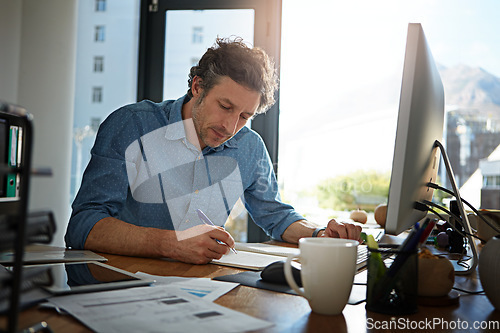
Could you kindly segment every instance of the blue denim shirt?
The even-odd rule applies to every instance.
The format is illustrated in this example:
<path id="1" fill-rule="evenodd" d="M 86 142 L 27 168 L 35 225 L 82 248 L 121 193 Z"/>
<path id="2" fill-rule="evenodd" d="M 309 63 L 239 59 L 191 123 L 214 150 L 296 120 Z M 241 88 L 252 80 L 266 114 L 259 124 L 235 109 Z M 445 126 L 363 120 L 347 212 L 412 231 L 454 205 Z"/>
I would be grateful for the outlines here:
<path id="1" fill-rule="evenodd" d="M 72 206 L 73 210 L 65 236 L 66 246 L 82 250 L 88 234 L 98 221 L 106 217 L 114 217 L 129 223 L 141 226 L 180 231 L 179 223 L 186 221 L 186 227 L 201 223 L 193 214 L 196 208 L 202 209 L 218 225 L 223 225 L 236 200 L 240 196 L 253 220 L 274 239 L 282 240 L 281 235 L 290 224 L 304 218 L 289 205 L 281 202 L 276 179 L 268 153 L 261 138 L 254 130 L 244 127 L 232 138 L 217 148 L 207 147 L 200 153 L 187 141 L 182 124 L 181 108 L 189 97 L 185 96 L 175 101 L 171 100 L 158 103 L 144 101 L 122 107 L 111 114 L 101 125 L 91 152 L 91 159 L 84 173 L 81 186 Z M 188 193 L 181 193 L 175 188 L 187 183 Z M 152 152 L 148 142 L 157 142 Z M 165 168 L 165 163 L 173 166 Z M 206 175 L 200 178 L 198 174 Z"/>

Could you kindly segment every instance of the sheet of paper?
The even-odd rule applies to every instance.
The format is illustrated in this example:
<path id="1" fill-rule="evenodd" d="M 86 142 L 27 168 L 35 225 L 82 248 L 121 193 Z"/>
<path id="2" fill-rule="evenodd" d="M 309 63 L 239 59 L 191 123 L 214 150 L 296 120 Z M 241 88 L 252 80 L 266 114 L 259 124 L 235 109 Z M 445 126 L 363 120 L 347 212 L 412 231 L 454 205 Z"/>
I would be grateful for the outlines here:
<path id="1" fill-rule="evenodd" d="M 237 255 L 230 251 L 228 254 L 222 256 L 222 258 L 218 260 L 212 260 L 211 264 L 212 263 L 222 265 L 247 269 L 256 270 L 263 270 L 267 266 L 272 263 L 276 261 L 282 261 L 286 259 L 281 256 L 277 256 L 258 253 L 242 251 L 238 251 Z"/>
<path id="2" fill-rule="evenodd" d="M 239 251 L 243 251 L 274 255 L 287 257 L 292 254 L 299 254 L 300 250 L 297 248 L 287 247 L 268 244 L 260 243 L 249 243 L 235 242 L 235 249 Z"/>
<path id="3" fill-rule="evenodd" d="M 162 285 L 169 285 L 177 288 L 182 291 L 201 298 L 208 301 L 213 301 L 225 294 L 239 285 L 239 283 L 227 282 L 213 280 L 209 278 L 190 278 L 171 276 L 162 276 L 152 275 L 141 272 L 137 272 L 136 275 L 146 278 L 155 280 L 155 286 Z"/>
<path id="4" fill-rule="evenodd" d="M 156 281 L 155 285 L 166 285 L 174 283 L 187 281 L 193 279 L 195 278 L 193 278 L 176 276 L 168 276 L 152 275 L 139 271 L 135 273 L 135 274 L 141 277 L 146 277 L 149 279 L 153 279 Z M 196 279 L 203 280 L 212 280 L 209 278 L 198 278 Z"/>
<path id="5" fill-rule="evenodd" d="M 96 332 L 118 333 L 125 332 L 157 332 L 177 332 L 182 333 L 191 332 L 216 333 L 249 331 L 262 329 L 273 326 L 273 324 L 204 300 L 186 293 L 182 294 L 175 286 L 167 285 L 161 286 L 133 288 L 121 290 L 54 297 L 49 300 L 54 305 L 65 310 Z"/>

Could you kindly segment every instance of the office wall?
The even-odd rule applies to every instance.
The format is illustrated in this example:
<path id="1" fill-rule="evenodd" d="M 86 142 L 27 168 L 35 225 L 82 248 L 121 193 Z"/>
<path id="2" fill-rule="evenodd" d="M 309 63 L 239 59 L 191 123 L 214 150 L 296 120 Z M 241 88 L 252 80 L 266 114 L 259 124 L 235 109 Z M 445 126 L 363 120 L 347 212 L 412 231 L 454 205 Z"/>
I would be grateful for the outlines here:
<path id="1" fill-rule="evenodd" d="M 12 47 L 10 51 L 0 53 L 0 74 L 6 72 L 13 85 L 6 86 L 2 81 L 0 88 L 0 97 L 4 99 L 3 90 L 11 102 L 24 106 L 34 117 L 34 148 L 33 165 L 50 167 L 54 173 L 52 177 L 32 177 L 29 209 L 48 209 L 53 211 L 58 225 L 54 245 L 63 245 L 63 238 L 70 212 L 69 199 L 70 164 L 72 133 L 76 47 L 76 20 L 77 0 L 0 0 L 0 18 L 6 17 L 10 22 L 0 24 L 3 32 L 5 24 L 11 24 L 15 29 L 0 33 L 0 45 Z"/>
<path id="2" fill-rule="evenodd" d="M 21 20 L 21 15 L 22 1 L 4 0 L 0 0 L 0 99 L 7 101 L 17 101 L 18 74 L 20 50 Z"/>

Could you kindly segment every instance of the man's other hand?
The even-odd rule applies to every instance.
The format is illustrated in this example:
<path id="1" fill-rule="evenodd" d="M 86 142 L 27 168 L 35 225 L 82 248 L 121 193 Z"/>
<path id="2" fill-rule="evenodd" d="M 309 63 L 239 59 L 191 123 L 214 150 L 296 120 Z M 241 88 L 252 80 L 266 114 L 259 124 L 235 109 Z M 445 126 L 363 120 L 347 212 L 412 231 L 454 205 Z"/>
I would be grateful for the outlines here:
<path id="1" fill-rule="evenodd" d="M 348 223 L 338 222 L 333 219 L 329 221 L 324 233 L 320 236 L 327 237 L 340 238 L 356 240 L 360 241 L 360 237 L 362 229 L 360 226 L 354 224 Z"/>

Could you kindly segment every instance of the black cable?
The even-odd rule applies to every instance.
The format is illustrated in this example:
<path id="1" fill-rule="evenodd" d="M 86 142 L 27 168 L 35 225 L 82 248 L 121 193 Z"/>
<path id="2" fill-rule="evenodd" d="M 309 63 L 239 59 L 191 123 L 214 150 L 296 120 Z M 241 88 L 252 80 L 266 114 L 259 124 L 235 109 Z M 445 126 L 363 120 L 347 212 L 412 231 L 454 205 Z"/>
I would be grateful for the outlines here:
<path id="1" fill-rule="evenodd" d="M 443 207 L 430 201 L 424 200 L 423 202 L 427 209 L 437 215 L 441 220 L 446 220 L 438 212 L 431 208 L 426 205 L 430 205 L 441 209 L 457 220 L 457 223 L 461 223 L 457 216 Z M 464 247 L 461 254 L 461 258 L 457 260 L 457 265 L 461 266 L 467 269 L 471 266 L 466 262 L 472 257 L 468 256 Z M 461 230 L 458 230 L 453 224 L 449 223 L 447 224 L 453 229 L 462 237 L 466 240 L 466 235 L 476 238 L 483 242 L 483 241 L 480 237 L 465 232 L 465 230 L 463 234 Z"/>
<path id="2" fill-rule="evenodd" d="M 469 294 L 476 295 L 483 294 L 485 293 L 484 290 L 478 291 L 470 291 L 462 289 L 457 287 L 453 287 L 452 289 Z"/>
<path id="3" fill-rule="evenodd" d="M 425 200 L 421 202 L 425 204 L 425 205 L 429 205 L 442 210 L 449 215 L 454 218 L 457 222 L 458 223 L 462 224 L 461 219 L 456 215 L 444 207 L 433 202 L 431 201 Z M 473 237 L 483 242 L 485 241 L 476 235 L 467 232 L 463 232 L 459 230 L 451 223 L 449 223 L 450 227 L 451 227 L 458 233 L 463 237 L 466 238 L 466 235 Z M 445 219 L 434 210 L 428 207 L 428 210 L 439 216 L 443 221 Z"/>
<path id="4" fill-rule="evenodd" d="M 482 214 L 472 205 L 464 199 L 461 196 L 460 198 L 464 204 L 465 203 L 481 220 L 482 220 L 489 226 L 494 230 L 499 233 L 500 233 L 500 228 L 492 224 L 482 216 Z M 426 184 L 429 187 L 440 190 L 450 195 L 455 197 L 455 193 L 435 183 L 430 182 Z"/>

